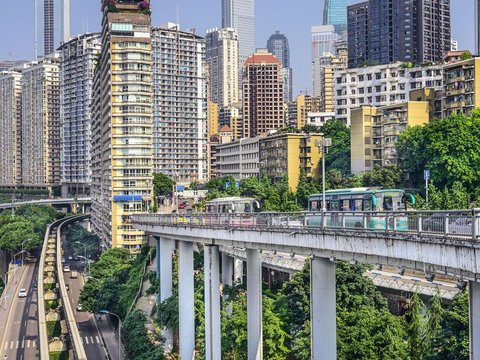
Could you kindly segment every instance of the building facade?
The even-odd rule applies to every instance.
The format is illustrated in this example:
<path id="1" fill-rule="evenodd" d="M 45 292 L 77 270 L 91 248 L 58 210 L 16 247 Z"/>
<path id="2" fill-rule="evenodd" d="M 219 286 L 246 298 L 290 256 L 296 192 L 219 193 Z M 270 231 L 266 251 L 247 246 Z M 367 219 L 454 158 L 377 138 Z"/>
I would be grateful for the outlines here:
<path id="1" fill-rule="evenodd" d="M 231 176 L 237 181 L 254 176 L 258 177 L 260 173 L 259 166 L 259 147 L 260 137 L 253 137 L 251 138 L 243 138 L 232 142 L 216 145 L 216 170 L 217 176 L 222 177 Z"/>
<path id="2" fill-rule="evenodd" d="M 346 37 L 347 27 L 347 7 L 349 4 L 349 0 L 325 0 L 324 4 L 323 17 L 323 25 L 335 25 L 335 32 L 343 37 Z"/>
<path id="3" fill-rule="evenodd" d="M 22 127 L 21 131 L 22 147 L 22 186 L 33 188 L 45 188 L 51 191 L 60 186 L 60 94 L 59 61 L 58 54 L 53 54 L 40 61 L 31 63 L 22 72 L 21 84 L 22 88 Z"/>
<path id="4" fill-rule="evenodd" d="M 296 104 L 296 113 L 297 117 L 296 122 L 296 128 L 302 129 L 307 123 L 308 113 L 318 112 L 322 112 L 322 99 L 317 96 L 312 96 L 303 94 L 298 96 L 297 95 Z"/>
<path id="5" fill-rule="evenodd" d="M 218 104 L 221 108 L 229 106 L 239 101 L 239 88 L 238 43 L 238 37 L 234 28 L 225 28 L 223 29 L 216 29 L 208 30 L 205 38 L 206 48 L 206 63 L 208 64 L 209 76 L 209 99 Z"/>
<path id="6" fill-rule="evenodd" d="M 278 31 L 274 31 L 276 32 L 270 36 L 267 42 L 267 50 L 275 56 L 281 63 L 283 68 L 284 88 L 284 101 L 288 103 L 292 101 L 293 91 L 293 72 L 290 66 L 290 50 L 288 40 L 286 36 Z"/>
<path id="7" fill-rule="evenodd" d="M 70 37 L 70 0 L 34 0 L 35 12 L 35 56 L 38 58 L 48 55 L 54 52 L 57 47 L 62 43 L 69 41 Z"/>
<path id="8" fill-rule="evenodd" d="M 222 0 L 222 28 L 234 28 L 237 33 L 239 46 L 238 52 L 239 56 L 238 59 L 240 70 L 248 57 L 255 52 L 255 15 L 254 10 L 255 4 L 255 0 Z"/>
<path id="9" fill-rule="evenodd" d="M 443 116 L 446 117 L 455 113 L 462 113 L 470 116 L 475 108 L 480 107 L 480 57 L 444 65 L 444 82 L 445 86 L 443 94 L 442 104 Z"/>
<path id="10" fill-rule="evenodd" d="M 92 115 L 91 111 L 93 82 L 93 76 L 97 58 L 101 50 L 101 41 L 99 33 L 81 35 L 62 45 L 59 50 L 61 54 L 60 75 L 61 134 L 61 174 L 62 192 L 63 196 L 83 194 L 89 194 L 92 172 L 91 167 L 91 129 Z"/>
<path id="11" fill-rule="evenodd" d="M 21 79 L 22 75 L 20 69 L 14 69 L 0 73 L 0 167 L 2 170 L 0 173 L 0 187 L 14 187 L 20 185 L 22 181 L 21 163 L 22 137 L 22 124 L 21 120 L 22 116 L 22 104 Z"/>
<path id="12" fill-rule="evenodd" d="M 382 107 L 363 106 L 352 110 L 351 137 L 351 170 L 353 174 L 357 174 L 372 170 L 375 165 L 384 166 L 398 164 L 398 158 L 395 145 L 399 134 L 405 130 L 408 126 L 423 125 L 429 121 L 429 106 L 428 102 L 408 102 Z"/>
<path id="13" fill-rule="evenodd" d="M 365 105 L 377 107 L 389 105 L 404 102 L 408 100 L 410 91 L 418 89 L 430 87 L 436 90 L 443 90 L 443 65 L 436 65 L 424 67 L 409 67 L 402 63 L 393 63 L 393 64 L 373 66 L 361 68 L 349 69 L 336 72 L 335 99 L 335 107 L 336 119 L 341 120 L 347 124 L 350 124 L 350 113 L 352 109 Z"/>
<path id="14" fill-rule="evenodd" d="M 169 23 L 153 30 L 153 65 L 155 70 L 153 79 L 154 95 L 154 171 L 165 173 L 176 181 L 188 182 L 207 179 L 207 110 L 205 60 L 205 43 L 204 38 L 197 36 L 193 32 L 181 31 L 178 24 Z"/>
<path id="15" fill-rule="evenodd" d="M 264 49 L 260 49 L 254 54 L 249 57 L 245 63 L 243 71 L 243 137 L 253 137 L 269 132 L 267 131 L 284 127 L 285 123 L 282 65 L 276 57 Z"/>
<path id="16" fill-rule="evenodd" d="M 153 132 L 152 45 L 149 8 L 134 0 L 125 0 L 114 2 L 104 0 L 102 4 L 102 46 L 98 64 L 94 72 L 92 122 L 92 223 L 94 230 L 103 242 L 113 247 L 122 247 L 136 253 L 147 240 L 147 236 L 143 232 L 132 228 L 131 215 L 138 212 L 147 211 L 152 201 L 153 151 Z"/>
<path id="17" fill-rule="evenodd" d="M 314 143 L 322 138 L 320 134 L 290 133 L 279 133 L 272 134 L 264 138 L 260 139 L 259 153 L 260 169 L 260 176 L 267 176 L 271 178 L 275 181 L 281 181 L 287 174 L 289 186 L 292 191 L 296 191 L 301 171 L 303 171 L 307 177 L 316 177 L 319 169 L 319 162 L 321 158 L 321 151 Z"/>
<path id="18" fill-rule="evenodd" d="M 480 54 L 480 0 L 474 0 L 474 22 L 475 50 L 475 54 L 478 55 Z"/>
<path id="19" fill-rule="evenodd" d="M 441 62 L 444 52 L 451 50 L 451 42 L 450 0 L 370 0 L 365 2 L 348 7 L 348 39 L 349 67 L 360 67 L 366 63 L 373 64 L 386 64 L 398 61 L 412 62 L 417 64 L 429 62 Z"/>

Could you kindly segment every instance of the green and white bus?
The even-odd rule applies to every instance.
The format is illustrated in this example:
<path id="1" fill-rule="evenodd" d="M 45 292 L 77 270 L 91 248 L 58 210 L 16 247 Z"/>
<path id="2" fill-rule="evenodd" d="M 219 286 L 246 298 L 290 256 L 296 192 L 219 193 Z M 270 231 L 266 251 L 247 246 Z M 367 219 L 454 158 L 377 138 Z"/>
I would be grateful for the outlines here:
<path id="1" fill-rule="evenodd" d="M 325 220 L 326 227 L 334 227 L 363 228 L 365 220 L 367 229 L 378 230 L 393 229 L 393 217 L 389 218 L 385 212 L 396 211 L 406 211 L 408 204 L 412 205 L 415 204 L 415 197 L 401 189 L 350 188 L 350 189 L 327 190 L 325 194 L 326 209 Z M 322 215 L 317 213 L 322 211 L 322 194 L 314 194 L 309 196 L 308 207 L 308 211 L 315 214 L 308 215 L 308 225 L 313 227 L 321 225 Z M 396 222 L 395 229 L 399 231 L 408 230 L 408 220 L 406 216 L 395 216 Z M 365 212 L 366 214 L 361 214 L 356 212 Z"/>

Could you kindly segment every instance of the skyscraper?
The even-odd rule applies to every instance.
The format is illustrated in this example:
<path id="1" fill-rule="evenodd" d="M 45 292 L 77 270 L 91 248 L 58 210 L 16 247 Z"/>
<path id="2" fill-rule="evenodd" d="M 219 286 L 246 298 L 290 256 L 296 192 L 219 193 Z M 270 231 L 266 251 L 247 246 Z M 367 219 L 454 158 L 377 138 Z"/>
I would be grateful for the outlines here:
<path id="1" fill-rule="evenodd" d="M 206 63 L 208 64 L 209 82 L 209 98 L 221 108 L 231 105 L 239 101 L 239 88 L 238 43 L 238 38 L 235 29 L 231 28 L 217 29 L 208 30 L 205 38 L 206 48 Z"/>
<path id="2" fill-rule="evenodd" d="M 269 132 L 267 131 L 284 127 L 285 122 L 284 115 L 283 82 L 282 66 L 279 60 L 265 49 L 260 49 L 249 57 L 245 63 L 243 71 L 243 137 L 254 137 Z"/>
<path id="3" fill-rule="evenodd" d="M 358 67 L 364 65 L 367 61 L 379 64 L 385 64 L 397 61 L 407 61 L 415 63 L 436 62 L 441 61 L 445 52 L 450 50 L 451 44 L 450 0 L 371 0 L 348 7 L 348 39 L 349 67 Z"/>
<path id="4" fill-rule="evenodd" d="M 335 32 L 343 37 L 346 37 L 347 23 L 347 7 L 349 3 L 349 0 L 325 0 L 324 6 L 323 17 L 323 25 L 335 25 Z"/>
<path id="5" fill-rule="evenodd" d="M 153 154 L 153 121 L 152 56 L 151 23 L 149 3 L 135 0 L 124 0 L 118 1 L 102 0 L 102 44 L 100 56 L 94 72 L 93 84 L 92 133 L 92 183 L 91 187 L 92 205 L 92 224 L 95 231 L 102 241 L 114 247 L 121 247 L 136 252 L 148 237 L 141 231 L 134 229 L 131 222 L 131 216 L 135 213 L 148 210 L 152 200 Z"/>
<path id="6" fill-rule="evenodd" d="M 181 31 L 178 24 L 169 23 L 153 30 L 153 57 L 154 75 L 153 79 L 154 91 L 154 137 L 153 141 L 154 151 L 154 171 L 164 173 L 172 177 L 176 181 L 190 181 L 207 179 L 207 135 L 206 112 L 207 108 L 205 87 L 206 75 L 204 70 L 205 52 L 205 39 L 189 31 Z"/>
<path id="7" fill-rule="evenodd" d="M 325 25 L 321 26 L 314 26 L 311 28 L 312 46 L 312 72 L 313 94 L 315 96 L 321 96 L 321 85 L 322 87 L 321 78 L 322 67 L 324 64 L 324 58 L 333 56 L 335 53 L 335 44 L 342 38 L 335 32 L 334 25 Z"/>
<path id="8" fill-rule="evenodd" d="M 90 186 L 92 173 L 91 168 L 91 128 L 92 116 L 91 109 L 92 99 L 93 77 L 97 57 L 101 50 L 100 33 L 91 33 L 78 36 L 61 46 L 60 82 L 61 130 L 61 169 L 62 195 L 88 194 Z"/>
<path id="9" fill-rule="evenodd" d="M 222 0 L 222 28 L 234 28 L 238 34 L 239 50 L 239 65 L 241 69 L 248 56 L 254 53 L 255 49 L 255 35 L 254 0 Z"/>
<path id="10" fill-rule="evenodd" d="M 288 40 L 286 36 L 278 31 L 271 35 L 267 42 L 267 50 L 274 55 L 282 64 L 283 69 L 284 87 L 284 99 L 287 103 L 292 101 L 292 81 L 293 83 L 292 74 L 292 70 L 290 66 L 290 52 Z"/>
<path id="11" fill-rule="evenodd" d="M 62 43 L 67 42 L 70 38 L 70 0 L 35 0 L 35 56 L 38 58 L 53 53 L 56 48 Z"/>

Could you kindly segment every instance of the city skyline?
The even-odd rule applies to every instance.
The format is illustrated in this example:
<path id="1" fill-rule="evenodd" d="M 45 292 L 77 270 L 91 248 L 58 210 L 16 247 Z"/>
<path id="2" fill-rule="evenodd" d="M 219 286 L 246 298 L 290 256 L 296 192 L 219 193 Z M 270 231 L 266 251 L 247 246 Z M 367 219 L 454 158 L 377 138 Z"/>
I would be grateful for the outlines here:
<path id="1" fill-rule="evenodd" d="M 255 43 L 256 47 L 264 47 L 269 36 L 277 29 L 289 38 L 291 53 L 291 66 L 295 74 L 294 85 L 294 96 L 303 91 L 312 92 L 311 78 L 310 41 L 310 34 L 311 26 L 322 25 L 324 1 L 307 0 L 301 8 L 294 2 L 286 2 L 278 3 L 273 0 L 267 0 L 257 4 L 255 10 L 256 24 L 256 36 Z M 0 59 L 8 61 L 11 52 L 13 60 L 34 60 L 34 7 L 32 3 L 5 2 L 0 15 L 0 27 L 4 32 L 8 29 L 16 37 L 5 37 L 0 44 Z M 182 29 L 195 28 L 200 36 L 205 36 L 207 29 L 221 26 L 221 0 L 210 0 L 201 2 L 190 0 L 174 3 L 152 2 L 152 25 L 159 26 L 169 21 L 174 22 L 179 18 Z M 459 48 L 474 51 L 474 5 L 472 0 L 452 0 L 452 37 L 459 41 Z M 71 5 L 72 16 L 71 21 L 72 36 L 82 33 L 87 30 L 91 32 L 99 31 L 101 17 L 99 0 L 72 0 Z M 24 21 L 19 21 L 11 14 L 22 14 Z M 359 1 L 350 1 L 354 3 Z"/>

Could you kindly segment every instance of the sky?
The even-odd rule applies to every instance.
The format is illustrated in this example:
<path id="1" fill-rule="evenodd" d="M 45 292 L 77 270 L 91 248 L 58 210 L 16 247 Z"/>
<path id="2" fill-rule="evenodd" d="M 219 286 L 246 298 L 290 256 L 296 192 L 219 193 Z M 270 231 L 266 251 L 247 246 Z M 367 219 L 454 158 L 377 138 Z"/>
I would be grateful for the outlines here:
<path id="1" fill-rule="evenodd" d="M 256 24 L 256 47 L 265 47 L 269 36 L 277 30 L 285 34 L 289 40 L 291 56 L 291 65 L 293 69 L 294 97 L 301 91 L 307 91 L 311 94 L 311 65 L 310 32 L 311 26 L 320 25 L 322 20 L 323 0 L 256 0 L 255 10 Z M 34 0 L 0 0 L 2 4 L 0 15 L 0 60 L 6 60 L 10 58 L 10 52 L 14 60 L 32 60 L 34 56 Z M 152 8 L 152 26 L 159 26 L 167 22 L 175 22 L 178 17 L 181 29 L 190 29 L 195 28 L 198 35 L 204 36 L 207 29 L 221 26 L 221 0 L 151 0 Z M 452 37 L 459 41 L 459 49 L 467 49 L 473 52 L 474 44 L 473 0 L 451 0 L 452 12 Z M 72 35 L 82 33 L 86 30 L 90 32 L 99 31 L 101 18 L 100 7 L 101 0 L 71 0 L 71 27 Z"/>

